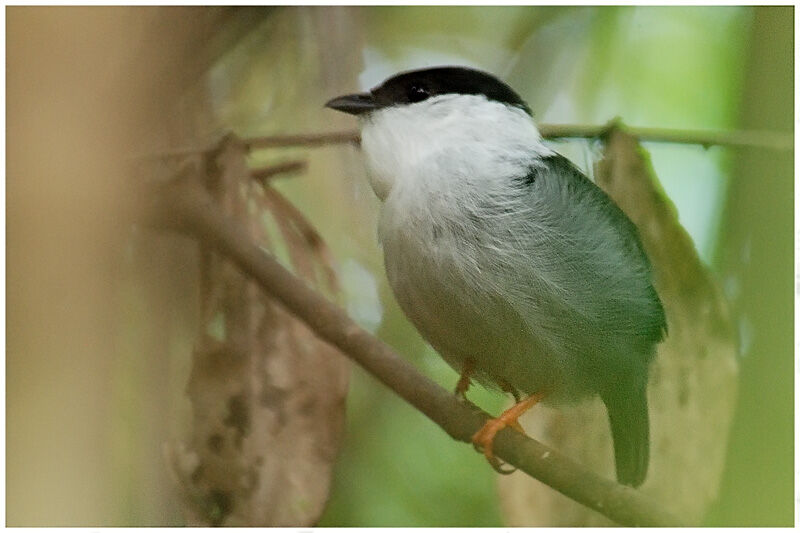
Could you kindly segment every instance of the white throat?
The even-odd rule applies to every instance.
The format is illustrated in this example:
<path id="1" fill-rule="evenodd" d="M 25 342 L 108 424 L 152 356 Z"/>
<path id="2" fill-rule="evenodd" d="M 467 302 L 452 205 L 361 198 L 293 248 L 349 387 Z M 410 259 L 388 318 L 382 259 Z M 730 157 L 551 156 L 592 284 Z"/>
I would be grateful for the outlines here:
<path id="1" fill-rule="evenodd" d="M 365 154 L 371 185 L 377 196 L 385 202 L 391 195 L 414 191 L 418 194 L 432 194 L 464 188 L 475 187 L 490 189 L 524 172 L 534 160 L 554 152 L 542 144 L 541 136 L 530 116 L 521 109 L 489 100 L 480 95 L 442 95 L 414 104 L 390 107 L 373 113 L 362 121 L 362 148 Z"/>

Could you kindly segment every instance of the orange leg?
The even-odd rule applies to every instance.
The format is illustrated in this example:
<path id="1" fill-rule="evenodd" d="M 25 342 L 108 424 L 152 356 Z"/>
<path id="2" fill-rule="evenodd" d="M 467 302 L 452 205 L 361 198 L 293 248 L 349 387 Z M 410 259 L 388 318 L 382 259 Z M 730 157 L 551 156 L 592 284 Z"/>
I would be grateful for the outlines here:
<path id="1" fill-rule="evenodd" d="M 497 418 L 487 421 L 485 425 L 477 432 L 472 436 L 472 441 L 476 449 L 483 452 L 488 461 L 493 468 L 500 473 L 505 474 L 515 471 L 502 469 L 502 463 L 493 455 L 493 442 L 497 433 L 505 427 L 509 426 L 523 433 L 524 432 L 518 422 L 518 418 L 524 413 L 539 402 L 544 397 L 544 393 L 535 393 L 506 410 Z"/>
<path id="2" fill-rule="evenodd" d="M 454 393 L 462 398 L 466 398 L 466 393 L 471 383 L 470 378 L 474 370 L 474 363 L 471 359 L 467 359 L 464 363 L 459 380 L 457 383 Z"/>

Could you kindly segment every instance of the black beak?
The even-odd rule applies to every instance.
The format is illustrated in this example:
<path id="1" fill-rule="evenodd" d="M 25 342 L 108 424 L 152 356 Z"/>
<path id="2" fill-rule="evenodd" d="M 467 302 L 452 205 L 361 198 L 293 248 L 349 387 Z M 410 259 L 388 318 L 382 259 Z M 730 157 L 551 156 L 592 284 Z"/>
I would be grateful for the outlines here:
<path id="1" fill-rule="evenodd" d="M 350 114 L 359 115 L 367 113 L 380 107 L 371 93 L 359 93 L 341 96 L 328 101 L 324 106 L 329 108 Z"/>

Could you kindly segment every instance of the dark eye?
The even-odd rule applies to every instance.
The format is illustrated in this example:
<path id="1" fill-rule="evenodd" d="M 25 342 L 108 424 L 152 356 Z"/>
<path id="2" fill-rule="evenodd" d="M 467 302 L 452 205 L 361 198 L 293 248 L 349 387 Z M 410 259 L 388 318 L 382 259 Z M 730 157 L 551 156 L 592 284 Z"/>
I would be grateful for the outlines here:
<path id="1" fill-rule="evenodd" d="M 420 85 L 411 85 L 408 90 L 408 94 L 407 95 L 410 102 L 414 103 L 422 101 L 430 97 L 429 91 L 424 87 Z"/>

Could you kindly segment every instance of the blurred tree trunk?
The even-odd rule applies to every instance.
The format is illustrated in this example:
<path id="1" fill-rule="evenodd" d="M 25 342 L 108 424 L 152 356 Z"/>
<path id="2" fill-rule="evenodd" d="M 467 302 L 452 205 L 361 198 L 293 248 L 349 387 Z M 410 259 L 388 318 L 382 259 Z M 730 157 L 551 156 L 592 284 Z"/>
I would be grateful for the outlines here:
<path id="1" fill-rule="evenodd" d="M 137 197 L 129 193 L 131 184 L 148 178 L 146 171 L 132 176 L 134 156 L 204 142 L 234 125 L 221 122 L 212 98 L 213 69 L 255 29 L 271 47 L 269 52 L 256 48 L 237 58 L 247 77 L 250 59 L 270 54 L 298 70 L 274 72 L 256 88 L 260 96 L 269 89 L 294 98 L 309 72 L 322 76 L 316 90 L 344 91 L 354 78 L 360 63 L 351 59 L 362 50 L 352 14 L 342 9 L 185 7 L 40 8 L 14 7 L 8 9 L 8 349 L 8 525 L 46 526 L 175 525 L 182 523 L 174 485 L 163 462 L 164 443 L 186 437 L 189 411 L 185 395 L 191 349 L 198 331 L 198 257 L 196 244 L 182 237 L 147 234 L 136 227 Z M 297 123 L 278 122 L 275 115 L 295 116 L 301 102 L 290 99 L 270 108 L 257 126 L 297 131 Z M 328 446 L 326 460 L 332 462 L 337 446 Z"/>
<path id="2" fill-rule="evenodd" d="M 790 526 L 793 522 L 793 322 L 793 152 L 772 151 L 764 149 L 742 149 L 733 156 L 732 176 L 718 256 L 719 269 L 739 320 L 742 356 L 740 394 L 720 503 L 711 519 L 713 524 L 735 526 Z M 791 132 L 793 128 L 793 49 L 794 7 L 764 7 L 755 9 L 750 57 L 742 107 L 741 128 Z"/>
<path id="3" fill-rule="evenodd" d="M 226 49 L 258 21 L 261 11 L 220 8 L 109 8 L 13 7 L 7 8 L 7 254 L 7 526 L 42 526 L 177 525 L 181 519 L 163 461 L 161 446 L 177 428 L 179 396 L 187 372 L 174 356 L 176 348 L 191 346 L 185 335 L 193 320 L 191 270 L 157 244 L 149 249 L 165 268 L 137 271 L 138 267 L 155 265 L 157 261 L 134 264 L 128 245 L 133 217 L 124 163 L 143 148 L 155 148 L 170 136 L 167 119 L 178 114 L 178 96 Z M 154 295 L 142 290 L 146 281 L 165 289 Z"/>
<path id="4" fill-rule="evenodd" d="M 116 411 L 114 389 L 126 385 L 115 381 L 118 305 L 115 281 L 122 265 L 121 245 L 125 234 L 117 179 L 133 102 L 124 99 L 127 80 L 115 67 L 127 72 L 131 51 L 138 43 L 141 19 L 130 10 L 11 7 L 7 9 L 7 224 L 7 458 L 7 526 L 103 525 L 118 524 L 128 505 L 110 482 L 114 468 L 111 424 L 130 413 Z"/>

